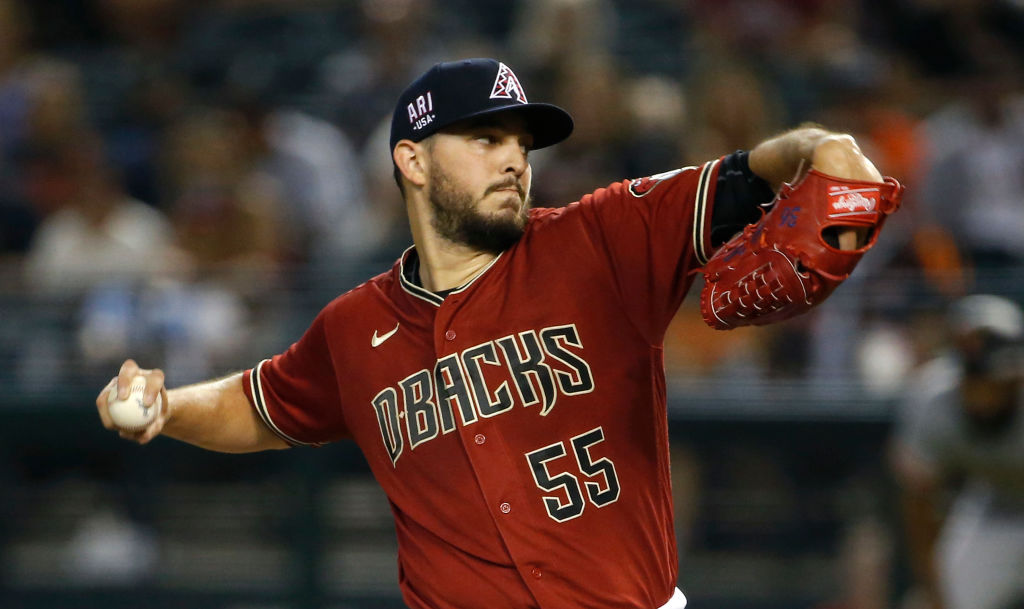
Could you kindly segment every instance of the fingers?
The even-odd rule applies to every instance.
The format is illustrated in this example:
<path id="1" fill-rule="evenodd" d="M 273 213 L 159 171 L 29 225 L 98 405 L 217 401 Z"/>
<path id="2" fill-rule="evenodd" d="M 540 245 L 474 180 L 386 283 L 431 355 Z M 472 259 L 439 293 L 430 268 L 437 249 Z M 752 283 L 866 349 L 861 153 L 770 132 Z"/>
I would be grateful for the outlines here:
<path id="1" fill-rule="evenodd" d="M 160 434 L 164 426 L 166 420 L 165 411 L 162 410 L 153 421 L 144 429 L 137 431 L 131 431 L 119 430 L 120 437 L 137 443 L 144 446 Z"/>
<path id="2" fill-rule="evenodd" d="M 155 418 L 145 429 L 135 432 L 123 432 L 121 436 L 143 445 L 148 443 L 161 433 L 168 417 L 168 402 L 166 390 L 163 385 L 164 373 L 158 369 L 152 371 L 147 377 L 147 386 L 143 396 L 144 403 L 153 404 L 158 394 L 161 399 L 160 409 Z M 153 392 L 152 399 L 149 393 L 153 383 L 158 377 L 160 386 Z"/>
<path id="3" fill-rule="evenodd" d="M 867 240 L 868 232 L 868 227 L 851 227 L 840 229 L 838 236 L 839 249 L 845 251 L 852 251 L 864 246 Z"/>
<path id="4" fill-rule="evenodd" d="M 120 437 L 142 444 L 146 444 L 161 433 L 168 416 L 169 411 L 164 372 L 159 369 L 141 369 L 133 359 L 127 359 L 122 365 L 117 375 L 106 385 L 97 398 L 96 403 L 101 422 L 107 430 L 118 430 Z M 147 380 L 143 394 L 143 403 L 150 407 L 156 402 L 158 395 L 161 399 L 161 407 L 156 417 L 146 428 L 136 431 L 121 430 L 111 421 L 108 410 L 108 404 L 116 394 L 117 399 L 128 399 L 131 383 L 136 376 L 142 376 Z"/>
<path id="5" fill-rule="evenodd" d="M 117 394 L 118 399 L 123 400 L 129 396 L 131 381 L 140 374 L 140 369 L 136 362 L 131 359 L 127 359 L 122 365 L 119 371 L 117 379 L 117 385 L 118 389 Z"/>
<path id="6" fill-rule="evenodd" d="M 165 379 L 163 371 L 158 369 L 143 372 L 146 378 L 146 386 L 143 395 L 143 403 L 147 406 L 151 406 L 154 404 L 156 397 L 160 394 L 164 387 L 164 383 Z"/>

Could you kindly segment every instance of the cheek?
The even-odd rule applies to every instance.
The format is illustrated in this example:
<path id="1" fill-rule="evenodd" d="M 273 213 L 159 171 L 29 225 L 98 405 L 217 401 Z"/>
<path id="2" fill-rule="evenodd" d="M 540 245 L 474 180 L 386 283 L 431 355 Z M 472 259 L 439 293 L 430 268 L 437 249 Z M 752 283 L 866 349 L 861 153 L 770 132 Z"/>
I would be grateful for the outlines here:
<path id="1" fill-rule="evenodd" d="M 522 183 L 524 187 L 527 197 L 525 198 L 529 199 L 529 195 L 531 191 L 532 181 L 532 165 L 528 165 L 527 169 L 523 175 L 522 179 Z"/>

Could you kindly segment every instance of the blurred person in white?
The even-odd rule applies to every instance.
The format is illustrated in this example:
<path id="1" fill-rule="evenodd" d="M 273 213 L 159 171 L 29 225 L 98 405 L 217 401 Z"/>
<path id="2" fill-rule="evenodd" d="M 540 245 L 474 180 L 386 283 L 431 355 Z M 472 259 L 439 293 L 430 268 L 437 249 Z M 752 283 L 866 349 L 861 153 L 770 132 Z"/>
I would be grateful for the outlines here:
<path id="1" fill-rule="evenodd" d="M 287 201 L 289 224 L 281 231 L 287 238 L 287 257 L 300 262 L 322 258 L 348 260 L 361 254 L 372 240 L 372 231 L 367 230 L 365 195 L 359 157 L 347 135 L 330 123 L 298 110 L 271 107 L 253 93 L 238 93 L 228 106 L 240 116 L 241 152 L 249 162 L 251 175 L 259 175 L 283 202 Z"/>
<path id="2" fill-rule="evenodd" d="M 157 210 L 127 195 L 114 169 L 106 162 L 99 139 L 92 132 L 70 133 L 65 144 L 35 149 L 25 163 L 25 184 L 34 208 L 56 210 L 46 216 L 33 237 L 23 265 L 25 286 L 54 306 L 43 306 L 33 318 L 31 332 L 26 334 L 24 349 L 19 358 L 19 373 L 24 383 L 34 384 L 41 375 L 59 376 L 64 370 L 64 349 L 75 349 L 75 337 L 85 372 L 89 365 L 102 365 L 144 334 L 134 315 L 125 315 L 125 306 L 130 308 L 139 287 L 172 271 L 180 259 L 173 245 L 173 233 L 169 221 Z"/>
<path id="3" fill-rule="evenodd" d="M 917 585 L 913 593 L 923 605 L 932 609 L 1006 609 L 1019 607 L 1024 600 L 1024 414 L 1024 313 L 1014 301 L 991 295 L 972 295 L 955 302 L 949 310 L 949 327 L 953 348 L 924 365 L 910 384 L 898 418 L 891 455 L 894 472 L 900 485 L 909 557 Z"/>
<path id="4" fill-rule="evenodd" d="M 43 219 L 30 243 L 25 262 L 26 284 L 38 292 L 53 296 L 61 295 L 78 296 L 101 282 L 137 280 L 165 267 L 170 250 L 171 227 L 159 212 L 128 195 L 107 156 L 105 145 L 87 121 L 81 73 L 74 65 L 57 61 L 40 59 L 18 72 L 25 105 L 19 120 L 22 131 L 16 144 L 18 163 L 17 187 L 29 206 Z"/>
<path id="5" fill-rule="evenodd" d="M 102 283 L 138 281 L 170 268 L 173 262 L 172 232 L 170 224 L 159 211 L 128 196 L 124 191 L 113 169 L 105 162 L 101 144 L 93 133 L 81 133 L 68 136 L 68 143 L 59 147 L 37 151 L 30 163 L 29 190 L 40 205 L 57 207 L 42 222 L 32 242 L 25 262 L 26 282 L 32 288 L 50 296 L 78 296 Z"/>

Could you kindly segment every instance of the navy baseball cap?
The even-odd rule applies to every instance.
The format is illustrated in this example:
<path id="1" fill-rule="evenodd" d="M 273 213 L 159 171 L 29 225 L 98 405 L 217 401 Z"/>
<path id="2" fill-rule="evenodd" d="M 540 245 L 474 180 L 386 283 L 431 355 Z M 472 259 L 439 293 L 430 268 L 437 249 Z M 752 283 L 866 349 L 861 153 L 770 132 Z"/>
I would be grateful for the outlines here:
<path id="1" fill-rule="evenodd" d="M 534 141 L 533 150 L 553 145 L 567 138 L 573 130 L 573 120 L 565 110 L 552 104 L 528 102 L 524 88 L 510 68 L 495 59 L 475 58 L 437 64 L 411 83 L 399 98 L 394 111 L 391 127 L 390 147 L 392 151 L 399 140 L 406 139 L 417 142 L 456 122 L 475 117 L 513 110 L 523 116 Z"/>

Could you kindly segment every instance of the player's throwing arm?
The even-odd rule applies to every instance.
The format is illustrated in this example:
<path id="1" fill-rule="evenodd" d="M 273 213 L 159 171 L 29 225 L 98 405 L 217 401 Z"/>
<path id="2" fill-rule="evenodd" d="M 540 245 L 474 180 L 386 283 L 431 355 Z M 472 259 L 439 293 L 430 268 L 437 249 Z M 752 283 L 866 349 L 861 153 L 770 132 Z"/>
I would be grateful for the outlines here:
<path id="1" fill-rule="evenodd" d="M 106 385 L 95 400 L 99 415 L 105 428 L 116 431 L 124 438 L 143 444 L 162 434 L 210 450 L 235 453 L 284 448 L 289 446 L 265 426 L 249 403 L 242 388 L 240 372 L 222 378 L 168 391 L 165 386 L 165 375 L 161 369 L 141 369 L 134 360 L 127 359 L 121 367 L 117 376 Z"/>

